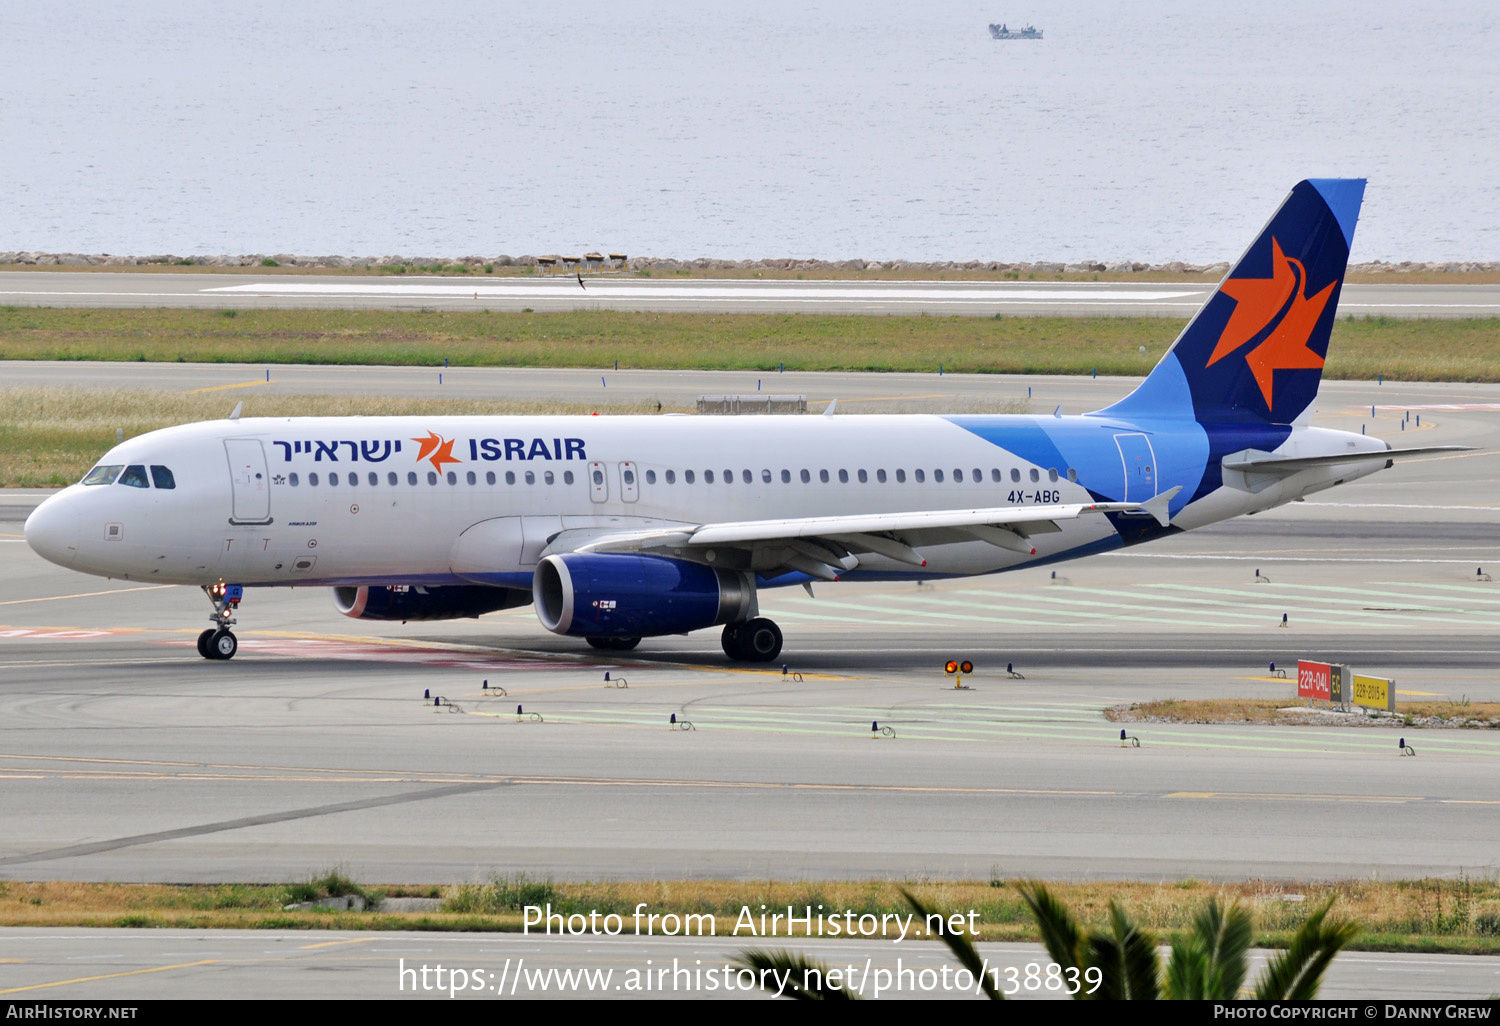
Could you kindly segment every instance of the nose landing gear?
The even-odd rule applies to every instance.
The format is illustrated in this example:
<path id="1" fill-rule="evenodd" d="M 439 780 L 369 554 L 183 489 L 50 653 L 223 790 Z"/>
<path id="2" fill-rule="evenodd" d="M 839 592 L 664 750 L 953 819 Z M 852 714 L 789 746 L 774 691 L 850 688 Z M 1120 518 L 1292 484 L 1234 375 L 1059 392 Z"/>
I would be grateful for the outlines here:
<path id="1" fill-rule="evenodd" d="M 243 588 L 239 585 L 227 585 L 222 582 L 209 586 L 203 586 L 203 591 L 215 609 L 209 617 L 217 627 L 204 630 L 197 639 L 198 653 L 208 660 L 230 660 L 237 652 L 237 639 L 228 627 L 238 622 L 232 615 L 243 598 Z"/>

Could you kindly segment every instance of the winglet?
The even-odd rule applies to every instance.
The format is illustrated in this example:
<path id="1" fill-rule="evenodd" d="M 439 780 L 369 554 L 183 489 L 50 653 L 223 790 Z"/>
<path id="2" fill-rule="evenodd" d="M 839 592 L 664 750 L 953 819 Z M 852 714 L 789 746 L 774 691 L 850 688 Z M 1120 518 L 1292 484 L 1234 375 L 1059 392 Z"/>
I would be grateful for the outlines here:
<path id="1" fill-rule="evenodd" d="M 822 412 L 822 415 L 826 417 L 830 417 L 834 416 L 836 404 L 838 400 L 835 398 L 829 402 L 829 403 Z"/>
<path id="2" fill-rule="evenodd" d="M 1176 486 L 1141 504 L 1142 508 L 1153 516 L 1162 527 L 1170 526 L 1170 516 L 1169 505 L 1172 499 L 1182 490 L 1181 486 Z"/>
<path id="3" fill-rule="evenodd" d="M 243 406 L 243 401 L 241 401 L 236 403 L 236 404 L 228 419 L 233 420 L 239 420 Z"/>

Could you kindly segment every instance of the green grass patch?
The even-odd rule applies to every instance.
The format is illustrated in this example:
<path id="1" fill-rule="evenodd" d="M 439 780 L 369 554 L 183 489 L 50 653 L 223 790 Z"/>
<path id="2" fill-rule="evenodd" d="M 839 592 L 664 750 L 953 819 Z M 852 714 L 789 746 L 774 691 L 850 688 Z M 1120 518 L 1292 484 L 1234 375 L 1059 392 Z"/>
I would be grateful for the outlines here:
<path id="1" fill-rule="evenodd" d="M 10 307 L 0 308 L 0 359 L 441 366 L 446 358 L 454 366 L 614 367 L 663 369 L 863 371 L 1006 373 L 1141 375 L 1150 369 L 1179 333 L 1184 321 L 1148 317 L 1092 318 L 649 313 L 586 311 L 554 313 L 304 310 L 147 310 Z M 1500 319 L 1417 320 L 1345 317 L 1337 321 L 1326 374 L 1331 378 L 1475 381 L 1500 381 Z"/>
<path id="2" fill-rule="evenodd" d="M 295 884 L 141 885 L 58 882 L 0 882 L 0 924 L 8 926 L 119 926 L 197 928 L 520 931 L 526 906 L 551 907 L 554 914 L 620 915 L 626 933 L 633 932 L 636 907 L 644 903 L 647 914 L 712 917 L 716 936 L 731 936 L 746 907 L 757 918 L 763 904 L 768 912 L 823 907 L 825 914 L 908 913 L 900 888 L 909 887 L 930 907 L 945 914 L 974 912 L 983 940 L 1037 941 L 1034 920 L 1011 881 L 1000 875 L 977 881 L 683 881 L 564 883 L 518 875 L 462 885 L 363 885 L 336 871 Z M 1210 897 L 1244 903 L 1253 913 L 1259 946 L 1282 946 L 1314 910 L 1333 897 L 1335 915 L 1358 923 L 1363 931 L 1351 947 L 1365 950 L 1500 953 L 1500 881 L 1462 878 L 1389 881 L 1205 883 L 1197 880 L 1060 883 L 1047 885 L 1087 926 L 1107 925 L 1110 900 L 1119 900 L 1137 923 L 1164 941 L 1191 928 L 1193 917 Z M 402 912 L 283 908 L 306 887 L 366 895 L 442 897 L 438 911 Z M 738 935 L 748 943 L 760 941 L 742 930 Z"/>

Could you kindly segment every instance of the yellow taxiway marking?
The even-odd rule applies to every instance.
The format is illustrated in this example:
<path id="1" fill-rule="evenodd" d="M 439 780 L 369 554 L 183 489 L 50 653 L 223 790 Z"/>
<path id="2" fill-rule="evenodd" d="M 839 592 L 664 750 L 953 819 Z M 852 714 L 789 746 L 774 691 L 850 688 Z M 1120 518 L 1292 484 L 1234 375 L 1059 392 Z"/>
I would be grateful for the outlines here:
<path id="1" fill-rule="evenodd" d="M 0 995 L 10 994 L 80 983 L 152 973 L 212 964 L 216 964 L 219 960 L 215 959 L 128 971 L 50 982 L 0 990 Z"/>
<path id="2" fill-rule="evenodd" d="M 114 589 L 85 593 L 80 593 L 67 595 L 2 601 L 0 606 L 6 606 L 11 605 L 102 596 L 147 590 L 157 590 L 174 587 L 174 585 L 153 585 L 119 589 Z M 100 629 L 98 628 L 71 628 L 75 629 Z"/>
<path id="3" fill-rule="evenodd" d="M 0 533 L 0 537 L 7 538 L 24 538 L 24 534 Z"/>
<path id="4" fill-rule="evenodd" d="M 359 938 L 324 942 L 301 946 L 300 950 L 311 950 L 336 946 L 369 942 L 374 941 L 381 938 L 373 937 Z"/>
<path id="5" fill-rule="evenodd" d="M 28 959 L 12 958 L 0 958 L 0 964 L 18 964 L 26 962 Z"/>
<path id="6" fill-rule="evenodd" d="M 193 394 L 240 388 L 271 383 L 268 381 L 257 380 L 241 383 L 207 387 L 189 390 L 183 394 Z"/>
<path id="7" fill-rule="evenodd" d="M 1444 693 L 1437 693 L 1421 691 L 1413 691 L 1397 690 L 1396 695 L 1432 697 L 1449 697 Z"/>
<path id="8" fill-rule="evenodd" d="M 1248 681 L 1278 683 L 1290 683 L 1293 679 L 1289 677 L 1251 676 L 1243 676 L 1235 679 Z"/>

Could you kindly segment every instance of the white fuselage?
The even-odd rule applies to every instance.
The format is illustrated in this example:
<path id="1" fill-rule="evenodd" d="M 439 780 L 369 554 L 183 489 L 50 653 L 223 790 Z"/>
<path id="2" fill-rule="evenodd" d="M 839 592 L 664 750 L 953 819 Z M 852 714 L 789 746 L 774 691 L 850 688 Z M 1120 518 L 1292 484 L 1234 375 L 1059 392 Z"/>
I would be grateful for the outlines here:
<path id="1" fill-rule="evenodd" d="M 1092 416 L 948 418 L 938 416 L 313 418 L 224 420 L 154 431 L 115 446 L 99 466 L 168 468 L 173 488 L 112 483 L 73 485 L 45 502 L 27 523 L 27 540 L 46 558 L 80 571 L 118 578 L 189 584 L 300 585 L 493 583 L 521 587 L 559 533 L 575 541 L 589 532 L 833 515 L 1117 501 L 1141 502 L 1180 485 L 1171 524 L 1184 529 L 1263 509 L 1380 468 L 1378 462 L 1303 470 L 1251 488 L 1230 481 L 1193 499 L 1204 475 L 1202 429 L 1190 420 L 1137 424 Z M 924 547 L 925 568 L 866 552 L 853 574 L 924 576 L 982 574 L 1117 546 L 1121 537 L 1108 519 L 1075 519 L 1032 537 L 1035 554 L 1003 548 L 957 534 Z M 1378 439 L 1313 428 L 1295 428 L 1278 451 L 1299 456 L 1385 449 Z M 1056 458 L 1036 459 L 1036 439 L 1043 437 Z"/>

